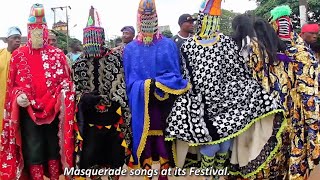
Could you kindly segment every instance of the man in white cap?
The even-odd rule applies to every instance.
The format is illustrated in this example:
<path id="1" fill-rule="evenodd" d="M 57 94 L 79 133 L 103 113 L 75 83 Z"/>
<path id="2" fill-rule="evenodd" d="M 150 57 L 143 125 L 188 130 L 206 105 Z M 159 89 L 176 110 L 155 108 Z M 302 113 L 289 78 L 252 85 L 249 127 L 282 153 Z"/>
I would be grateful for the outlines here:
<path id="1" fill-rule="evenodd" d="M 4 108 L 4 103 L 6 92 L 6 84 L 9 67 L 9 64 L 12 52 L 20 46 L 21 42 L 21 30 L 17 27 L 9 27 L 7 35 L 5 41 L 8 44 L 7 48 L 1 49 L 0 50 L 0 99 L 0 133 L 2 130 L 2 124 Z"/>

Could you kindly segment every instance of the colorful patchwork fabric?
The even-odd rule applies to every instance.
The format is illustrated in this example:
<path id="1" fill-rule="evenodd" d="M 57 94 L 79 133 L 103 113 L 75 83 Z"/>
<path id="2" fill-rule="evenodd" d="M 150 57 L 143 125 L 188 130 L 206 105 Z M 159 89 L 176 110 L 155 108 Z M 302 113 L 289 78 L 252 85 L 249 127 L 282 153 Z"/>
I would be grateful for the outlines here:
<path id="1" fill-rule="evenodd" d="M 284 104 L 288 113 L 288 120 L 289 144 L 290 148 L 288 153 L 285 148 L 282 152 L 282 159 L 286 158 L 287 160 L 289 172 L 287 177 L 290 179 L 304 179 L 308 177 L 310 171 L 319 163 L 320 155 L 319 110 L 319 103 L 317 102 L 319 98 L 319 81 L 319 66 L 314 54 L 310 48 L 306 46 L 301 37 L 288 26 L 284 23 L 280 24 L 281 19 L 286 19 L 286 22 L 291 22 L 289 16 L 291 13 L 291 9 L 286 6 L 275 7 L 274 12 L 280 12 L 274 14 L 272 23 L 280 38 L 282 38 L 284 34 L 277 30 L 282 28 L 279 26 L 287 27 L 283 32 L 291 31 L 290 39 L 285 38 L 287 45 L 286 55 L 292 59 L 293 61 L 286 64 L 282 71 L 289 79 L 292 88 L 288 87 L 287 103 Z M 279 22 L 276 24 L 273 22 Z"/>

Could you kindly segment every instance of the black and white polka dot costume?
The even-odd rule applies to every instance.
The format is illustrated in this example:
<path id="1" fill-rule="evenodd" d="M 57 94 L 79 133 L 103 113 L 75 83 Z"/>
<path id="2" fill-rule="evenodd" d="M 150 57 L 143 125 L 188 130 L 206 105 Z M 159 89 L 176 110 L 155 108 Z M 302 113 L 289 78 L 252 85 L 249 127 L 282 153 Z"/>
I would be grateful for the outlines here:
<path id="1" fill-rule="evenodd" d="M 236 43 L 229 37 L 219 33 L 216 41 L 210 45 L 201 44 L 197 37 L 189 38 L 183 45 L 181 49 L 182 55 L 182 67 L 184 76 L 192 83 L 192 88 L 189 92 L 178 97 L 174 104 L 173 109 L 167 120 L 166 136 L 167 140 L 180 140 L 186 142 L 191 146 L 214 145 L 224 143 L 240 135 L 247 130 L 256 122 L 269 115 L 277 114 L 278 118 L 274 119 L 272 135 L 266 144 L 260 155 L 246 166 L 240 168 L 236 167 L 236 173 L 247 175 L 251 175 L 256 173 L 266 159 L 270 159 L 280 142 L 277 141 L 276 137 L 279 133 L 282 126 L 284 125 L 280 103 L 273 99 L 252 76 L 245 63 L 244 58 L 239 55 Z"/>

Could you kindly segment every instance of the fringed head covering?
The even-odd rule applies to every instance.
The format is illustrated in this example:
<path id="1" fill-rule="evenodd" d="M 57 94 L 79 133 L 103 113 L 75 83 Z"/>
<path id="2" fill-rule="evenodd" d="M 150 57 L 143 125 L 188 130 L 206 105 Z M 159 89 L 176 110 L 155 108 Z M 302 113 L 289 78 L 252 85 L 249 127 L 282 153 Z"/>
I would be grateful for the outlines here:
<path id="1" fill-rule="evenodd" d="M 216 37 L 219 32 L 220 28 L 220 18 L 222 10 L 221 11 L 221 6 L 222 0 L 203 0 L 198 14 L 197 23 L 197 29 L 196 31 L 197 39 L 200 40 L 212 39 Z"/>
<path id="2" fill-rule="evenodd" d="M 89 12 L 89 15 L 86 27 L 83 31 L 83 44 L 84 50 L 83 48 L 83 53 L 86 58 L 92 58 L 90 57 L 97 58 L 102 57 L 104 52 L 105 38 L 105 34 L 104 30 L 101 26 L 100 19 L 98 14 L 96 10 L 91 6 L 91 8 Z"/>
<path id="3" fill-rule="evenodd" d="M 271 11 L 271 23 L 273 27 L 277 33 L 280 39 L 287 43 L 291 44 L 293 37 L 293 27 L 292 22 L 290 18 L 290 16 L 292 12 L 291 8 L 287 5 L 285 5 L 276 7 L 272 10 Z"/>
<path id="4" fill-rule="evenodd" d="M 319 24 L 315 23 L 313 24 L 307 24 L 303 25 L 301 29 L 301 33 L 308 33 L 306 32 L 313 33 L 319 33 Z"/>
<path id="5" fill-rule="evenodd" d="M 31 8 L 31 9 L 28 21 L 28 26 L 27 24 L 28 30 L 28 39 L 27 46 L 31 49 L 40 49 L 44 47 L 48 44 L 48 29 L 46 20 L 45 15 L 44 8 L 42 4 L 34 4 Z"/>
<path id="6" fill-rule="evenodd" d="M 146 45 L 149 45 L 156 41 L 156 40 L 161 38 L 161 36 L 158 27 L 158 18 L 156 10 L 155 0 L 141 0 L 139 5 L 137 21 L 137 25 L 138 35 L 137 40 Z"/>

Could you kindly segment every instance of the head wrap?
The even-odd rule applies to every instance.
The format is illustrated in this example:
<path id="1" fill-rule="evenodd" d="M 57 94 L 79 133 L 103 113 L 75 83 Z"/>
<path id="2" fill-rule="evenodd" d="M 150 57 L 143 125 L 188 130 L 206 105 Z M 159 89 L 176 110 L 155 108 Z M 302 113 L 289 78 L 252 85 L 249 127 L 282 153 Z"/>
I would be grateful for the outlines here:
<path id="1" fill-rule="evenodd" d="M 134 27 L 130 26 L 126 26 L 122 28 L 121 31 L 122 32 L 126 31 L 130 32 L 134 35 L 135 35 L 135 31 Z"/>
<path id="2" fill-rule="evenodd" d="M 271 23 L 278 35 L 280 39 L 289 44 L 291 44 L 293 37 L 293 27 L 292 22 L 289 16 L 290 16 L 292 12 L 291 8 L 287 5 L 282 5 L 284 6 L 279 6 L 271 10 Z"/>
<path id="3" fill-rule="evenodd" d="M 156 10 L 155 0 L 141 0 L 139 5 L 137 22 L 138 38 L 137 36 L 138 41 L 139 41 L 147 45 L 151 44 L 156 40 L 160 38 L 161 38 L 158 27 L 158 18 Z"/>
<path id="4" fill-rule="evenodd" d="M 21 30 L 17 27 L 10 27 L 8 30 L 7 34 L 7 38 L 11 37 L 9 36 L 18 35 L 22 35 Z"/>
<path id="5" fill-rule="evenodd" d="M 199 40 L 213 39 L 218 33 L 220 29 L 220 18 L 222 10 L 221 9 L 221 4 L 222 0 L 203 0 L 200 7 L 197 20 L 197 28 L 196 33 L 198 41 Z"/>
<path id="6" fill-rule="evenodd" d="M 46 46 L 48 42 L 48 30 L 45 15 L 44 8 L 42 4 L 34 4 L 31 8 L 31 9 L 28 21 L 28 26 L 27 24 L 28 30 L 28 39 L 27 46 L 31 49 L 38 49 L 42 48 Z"/>
<path id="7" fill-rule="evenodd" d="M 317 24 L 306 24 L 302 26 L 301 33 L 307 33 L 305 32 L 315 33 L 319 33 L 319 25 Z"/>
<path id="8" fill-rule="evenodd" d="M 105 39 L 105 35 L 104 28 L 101 27 L 100 19 L 98 14 L 96 10 L 91 6 L 91 8 L 89 11 L 89 15 L 86 27 L 83 31 L 83 53 L 86 58 L 95 57 L 93 58 L 98 58 L 103 56 L 104 51 Z"/>

